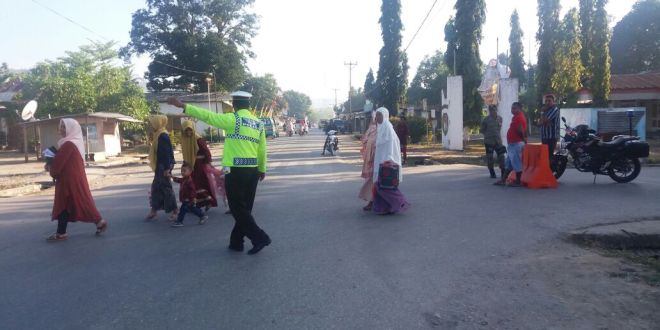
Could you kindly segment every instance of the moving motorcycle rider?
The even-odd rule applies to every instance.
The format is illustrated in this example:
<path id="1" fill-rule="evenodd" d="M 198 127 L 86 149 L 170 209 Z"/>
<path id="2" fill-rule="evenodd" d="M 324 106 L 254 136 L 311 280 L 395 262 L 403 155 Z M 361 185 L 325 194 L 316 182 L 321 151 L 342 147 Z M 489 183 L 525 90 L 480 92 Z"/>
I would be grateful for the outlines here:
<path id="1" fill-rule="evenodd" d="M 333 153 L 340 148 L 338 148 L 339 143 L 339 139 L 336 135 L 336 131 L 334 130 L 328 130 L 326 139 L 324 143 L 322 155 L 325 155 L 325 153 L 328 148 L 328 146 L 332 139 L 334 139 L 335 143 L 334 150 L 330 153 Z"/>

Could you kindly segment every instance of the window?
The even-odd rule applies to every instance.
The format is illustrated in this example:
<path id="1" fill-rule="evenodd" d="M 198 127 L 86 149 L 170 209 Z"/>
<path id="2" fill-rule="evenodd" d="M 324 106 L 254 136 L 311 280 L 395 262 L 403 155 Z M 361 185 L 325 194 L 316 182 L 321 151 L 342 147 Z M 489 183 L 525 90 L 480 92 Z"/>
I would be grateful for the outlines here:
<path id="1" fill-rule="evenodd" d="M 82 130 L 83 136 L 86 136 L 89 132 L 89 139 L 92 140 L 96 140 L 97 138 L 97 129 L 96 124 L 82 124 L 80 125 Z"/>

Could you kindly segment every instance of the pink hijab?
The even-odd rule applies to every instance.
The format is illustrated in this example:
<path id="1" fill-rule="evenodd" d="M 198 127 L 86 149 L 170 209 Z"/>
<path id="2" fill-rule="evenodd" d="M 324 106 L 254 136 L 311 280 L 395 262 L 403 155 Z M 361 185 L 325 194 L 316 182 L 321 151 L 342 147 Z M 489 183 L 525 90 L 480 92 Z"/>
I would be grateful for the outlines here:
<path id="1" fill-rule="evenodd" d="M 80 153 L 83 160 L 84 160 L 84 143 L 83 139 L 82 130 L 78 122 L 74 119 L 69 118 L 65 118 L 60 120 L 60 125 L 64 125 L 66 130 L 66 136 L 62 138 L 58 141 L 58 148 L 61 148 L 64 143 L 68 142 L 72 142 L 77 148 Z"/>

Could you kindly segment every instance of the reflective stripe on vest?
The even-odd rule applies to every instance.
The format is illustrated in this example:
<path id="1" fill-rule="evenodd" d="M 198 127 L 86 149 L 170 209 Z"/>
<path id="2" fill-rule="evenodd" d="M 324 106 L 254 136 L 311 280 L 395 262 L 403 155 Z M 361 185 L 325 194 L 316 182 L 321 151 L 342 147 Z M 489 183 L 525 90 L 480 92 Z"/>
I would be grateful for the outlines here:
<path id="1" fill-rule="evenodd" d="M 248 141 L 259 145 L 259 139 L 244 135 L 240 135 L 240 125 L 252 128 L 256 130 L 261 130 L 261 124 L 249 118 L 241 118 L 236 112 L 234 113 L 235 119 L 235 129 L 233 134 L 229 134 L 226 138 L 230 139 L 234 139 Z M 238 165 L 235 160 L 233 165 Z M 251 164 L 240 164 L 243 165 L 253 165 Z M 256 164 L 256 158 L 255 160 L 255 166 Z"/>

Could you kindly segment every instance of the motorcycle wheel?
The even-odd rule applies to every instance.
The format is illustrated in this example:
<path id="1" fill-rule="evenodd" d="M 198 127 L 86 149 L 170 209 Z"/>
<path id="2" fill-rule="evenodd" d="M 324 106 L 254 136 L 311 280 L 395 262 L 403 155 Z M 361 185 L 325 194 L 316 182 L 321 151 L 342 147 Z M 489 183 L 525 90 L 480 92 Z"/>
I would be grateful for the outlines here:
<path id="1" fill-rule="evenodd" d="M 551 166 L 553 174 L 556 179 L 559 179 L 564 173 L 567 167 L 567 158 L 558 155 L 554 155 L 552 160 L 551 161 Z"/>
<path id="2" fill-rule="evenodd" d="M 627 183 L 633 181 L 639 174 L 641 170 L 641 165 L 639 159 L 635 158 L 623 157 L 612 162 L 612 163 L 608 169 L 608 174 L 615 182 L 620 183 Z"/>

